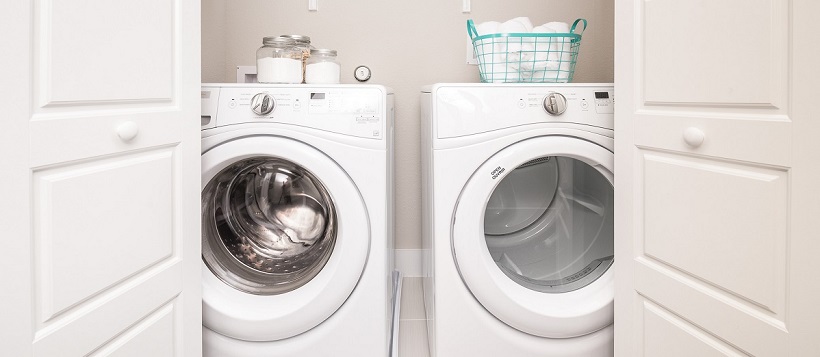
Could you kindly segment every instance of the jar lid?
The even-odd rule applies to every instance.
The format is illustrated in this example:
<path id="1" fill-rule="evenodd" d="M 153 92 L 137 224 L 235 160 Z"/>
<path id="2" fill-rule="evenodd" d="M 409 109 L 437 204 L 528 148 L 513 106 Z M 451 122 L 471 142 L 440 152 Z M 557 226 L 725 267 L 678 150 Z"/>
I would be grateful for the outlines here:
<path id="1" fill-rule="evenodd" d="M 279 37 L 289 38 L 299 43 L 305 43 L 310 44 L 310 38 L 309 36 L 301 35 L 296 35 L 292 34 L 290 35 L 282 35 Z"/>
<path id="2" fill-rule="evenodd" d="M 279 45 L 292 45 L 296 43 L 296 41 L 292 39 L 279 36 L 273 37 L 274 36 L 270 37 L 264 37 L 263 40 L 263 44 L 266 45 L 276 44 Z"/>
<path id="3" fill-rule="evenodd" d="M 337 56 L 337 52 L 336 50 L 326 49 L 313 49 L 310 51 L 311 55 L 322 55 Z"/>

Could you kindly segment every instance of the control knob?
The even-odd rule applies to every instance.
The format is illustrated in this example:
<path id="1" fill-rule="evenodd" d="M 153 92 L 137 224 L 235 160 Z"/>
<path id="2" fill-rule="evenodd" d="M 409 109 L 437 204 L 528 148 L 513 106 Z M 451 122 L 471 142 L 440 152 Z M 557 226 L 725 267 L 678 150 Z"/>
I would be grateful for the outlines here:
<path id="1" fill-rule="evenodd" d="M 251 100 L 250 107 L 253 112 L 258 115 L 268 115 L 274 110 L 275 106 L 275 101 L 273 97 L 266 93 L 257 93 Z"/>
<path id="2" fill-rule="evenodd" d="M 546 111 L 552 115 L 560 115 L 564 113 L 567 107 L 567 100 L 562 94 L 554 92 L 549 92 L 546 96 L 543 101 L 543 106 Z"/>

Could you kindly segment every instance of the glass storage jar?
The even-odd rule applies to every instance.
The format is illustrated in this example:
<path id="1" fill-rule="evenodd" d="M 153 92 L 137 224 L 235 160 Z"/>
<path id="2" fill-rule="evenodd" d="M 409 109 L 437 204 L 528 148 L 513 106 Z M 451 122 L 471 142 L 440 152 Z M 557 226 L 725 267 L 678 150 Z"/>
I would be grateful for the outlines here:
<path id="1" fill-rule="evenodd" d="M 337 50 L 323 49 L 313 49 L 310 56 L 307 61 L 305 77 L 306 83 L 311 84 L 338 84 L 340 81 L 340 66 L 336 60 L 337 54 Z"/>
<path id="2" fill-rule="evenodd" d="M 306 64 L 307 60 L 310 56 L 310 52 L 313 48 L 311 45 L 311 41 L 309 36 L 291 34 L 293 35 L 282 35 L 279 37 L 289 38 L 295 41 L 295 47 L 302 52 L 302 59 L 301 57 L 302 65 L 302 79 L 301 83 L 305 83 L 305 78 Z"/>
<path id="3" fill-rule="evenodd" d="M 260 83 L 278 83 L 293 84 L 302 82 L 302 66 L 301 64 L 302 52 L 295 47 L 295 41 L 291 39 L 280 37 L 265 37 L 263 40 L 263 46 L 258 49 L 256 54 L 257 62 L 257 81 Z"/>

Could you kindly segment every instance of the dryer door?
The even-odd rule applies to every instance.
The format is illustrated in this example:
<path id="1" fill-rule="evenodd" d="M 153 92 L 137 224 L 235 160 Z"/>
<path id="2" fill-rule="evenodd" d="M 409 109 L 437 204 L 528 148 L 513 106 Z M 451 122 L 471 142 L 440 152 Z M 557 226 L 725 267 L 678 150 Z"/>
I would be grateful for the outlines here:
<path id="1" fill-rule="evenodd" d="M 226 142 L 202 154 L 202 186 L 203 324 L 210 329 L 234 338 L 252 341 L 269 341 L 287 338 L 309 330 L 324 321 L 340 307 L 352 292 L 362 274 L 369 246 L 369 225 L 365 207 L 358 190 L 345 172 L 331 159 L 313 147 L 291 139 L 272 136 L 252 136 Z"/>
<path id="2" fill-rule="evenodd" d="M 581 139 L 559 136 L 544 136 L 518 142 L 497 153 L 476 170 L 462 191 L 454 215 L 452 243 L 458 268 L 464 282 L 483 306 L 500 320 L 521 331 L 538 336 L 556 338 L 575 337 L 593 332 L 612 324 L 614 287 L 612 278 L 613 248 L 613 153 L 603 147 Z"/>

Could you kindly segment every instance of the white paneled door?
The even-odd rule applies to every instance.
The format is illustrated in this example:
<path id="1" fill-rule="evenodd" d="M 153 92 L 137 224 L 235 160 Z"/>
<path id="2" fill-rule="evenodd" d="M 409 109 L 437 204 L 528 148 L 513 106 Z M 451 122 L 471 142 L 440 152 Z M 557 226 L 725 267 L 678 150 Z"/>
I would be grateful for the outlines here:
<path id="1" fill-rule="evenodd" d="M 199 204 L 199 148 L 200 4 L 198 0 L 35 0 L 6 1 L 0 19 L 4 55 L 0 59 L 0 117 L 1 213 L 3 251 L 0 308 L 0 356 L 200 356 L 201 322 Z"/>
<path id="2" fill-rule="evenodd" d="M 820 55 L 820 2 L 813 0 L 731 0 L 709 1 L 654 0 L 617 0 L 616 5 L 616 80 L 618 103 L 616 107 L 616 355 L 621 357 L 658 356 L 820 356 L 820 159 L 820 111 L 816 110 Z"/>

